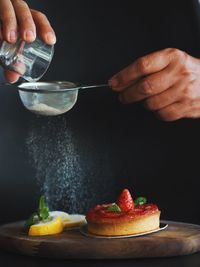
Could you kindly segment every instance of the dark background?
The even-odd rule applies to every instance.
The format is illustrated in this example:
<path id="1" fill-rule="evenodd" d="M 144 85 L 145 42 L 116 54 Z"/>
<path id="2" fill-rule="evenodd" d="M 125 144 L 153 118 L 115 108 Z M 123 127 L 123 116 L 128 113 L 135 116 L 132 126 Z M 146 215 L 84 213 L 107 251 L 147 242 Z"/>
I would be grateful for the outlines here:
<path id="1" fill-rule="evenodd" d="M 113 201 L 122 188 L 128 187 L 135 196 L 143 195 L 148 197 L 149 201 L 156 202 L 162 211 L 162 218 L 196 223 L 200 222 L 199 204 L 200 200 L 199 188 L 200 182 L 199 152 L 200 148 L 200 120 L 182 120 L 170 123 L 160 121 L 150 112 L 145 110 L 141 104 L 124 106 L 119 103 L 117 94 L 113 93 L 109 88 L 90 91 L 80 93 L 77 104 L 71 111 L 60 117 L 54 118 L 46 118 L 38 117 L 24 109 L 21 103 L 15 87 L 1 87 L 0 96 L 0 223 L 22 219 L 26 218 L 36 207 L 38 198 L 42 192 L 35 178 L 36 170 L 33 160 L 30 156 L 26 141 L 31 131 L 35 130 L 39 137 L 48 135 L 56 140 L 58 132 L 63 130 L 62 125 L 64 121 L 69 127 L 82 164 L 83 176 L 87 178 L 82 186 L 83 194 L 75 190 L 80 207 L 76 204 L 75 212 L 84 212 L 90 207 L 101 201 Z M 55 47 L 55 55 L 51 65 L 43 80 L 61 80 L 76 81 L 86 83 L 104 83 L 115 73 L 130 63 L 138 57 L 154 51 L 168 47 L 176 47 L 198 57 L 200 53 L 200 46 L 197 1 L 123 1 L 89 1 L 67 0 L 51 1 L 28 1 L 31 7 L 41 10 L 48 16 L 56 32 L 58 41 Z M 48 147 L 52 150 L 56 149 L 57 142 Z M 44 161 L 43 169 L 49 165 Z M 69 207 L 60 206 L 60 209 L 68 209 Z M 81 202 L 86 203 L 85 207 Z"/>

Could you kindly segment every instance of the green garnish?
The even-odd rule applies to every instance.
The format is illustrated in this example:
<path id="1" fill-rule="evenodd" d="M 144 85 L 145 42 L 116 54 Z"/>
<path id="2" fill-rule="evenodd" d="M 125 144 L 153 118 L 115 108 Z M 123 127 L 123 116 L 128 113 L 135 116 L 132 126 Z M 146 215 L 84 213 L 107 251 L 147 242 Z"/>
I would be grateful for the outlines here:
<path id="1" fill-rule="evenodd" d="M 39 222 L 39 218 L 37 213 L 36 212 L 34 213 L 29 217 L 25 223 L 25 228 L 29 228 L 30 226 L 35 224 Z"/>
<path id="2" fill-rule="evenodd" d="M 140 205 L 146 204 L 147 203 L 147 199 L 144 197 L 139 197 L 135 199 L 134 202 L 134 203 L 136 207 Z"/>
<path id="3" fill-rule="evenodd" d="M 108 207 L 106 211 L 109 212 L 121 212 L 121 210 L 119 206 L 115 203 L 112 204 L 112 205 Z"/>
<path id="4" fill-rule="evenodd" d="M 48 218 L 49 216 L 49 209 L 46 204 L 44 196 L 41 196 L 39 202 L 38 217 L 39 215 L 40 220 L 42 220 L 42 221 Z"/>
<path id="5" fill-rule="evenodd" d="M 25 223 L 25 228 L 29 228 L 30 226 L 35 224 L 41 221 L 43 221 L 47 219 L 48 219 L 49 215 L 49 209 L 47 205 L 46 204 L 44 196 L 41 196 L 39 200 L 39 206 L 38 210 L 31 215 L 27 220 Z"/>

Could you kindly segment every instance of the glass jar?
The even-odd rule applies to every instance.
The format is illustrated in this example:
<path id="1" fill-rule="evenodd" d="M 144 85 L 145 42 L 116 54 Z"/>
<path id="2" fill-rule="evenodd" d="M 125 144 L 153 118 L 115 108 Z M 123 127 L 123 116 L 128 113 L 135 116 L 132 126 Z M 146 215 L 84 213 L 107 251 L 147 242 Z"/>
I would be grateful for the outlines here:
<path id="1" fill-rule="evenodd" d="M 16 72 L 27 81 L 38 81 L 44 74 L 48 68 L 50 64 L 53 57 L 54 51 L 54 46 L 48 45 L 38 38 L 34 42 L 30 43 L 25 42 L 20 39 L 17 40 L 15 44 L 11 44 L 5 41 L 0 44 L 0 60 L 2 65 L 7 69 Z"/>

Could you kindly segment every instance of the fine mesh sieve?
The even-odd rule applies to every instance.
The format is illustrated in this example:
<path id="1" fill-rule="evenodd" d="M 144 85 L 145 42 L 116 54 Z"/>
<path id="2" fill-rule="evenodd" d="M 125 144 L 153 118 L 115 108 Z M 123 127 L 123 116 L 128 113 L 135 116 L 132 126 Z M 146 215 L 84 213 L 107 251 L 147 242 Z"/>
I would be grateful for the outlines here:
<path id="1" fill-rule="evenodd" d="M 70 110 L 75 104 L 77 100 L 78 95 L 78 91 L 84 89 L 90 89 L 100 87 L 107 87 L 109 84 L 91 85 L 82 85 L 66 81 L 57 81 L 53 82 L 26 82 L 18 85 L 19 93 L 22 102 L 26 108 L 32 112 L 40 115 L 49 116 L 54 116 L 62 114 Z"/>

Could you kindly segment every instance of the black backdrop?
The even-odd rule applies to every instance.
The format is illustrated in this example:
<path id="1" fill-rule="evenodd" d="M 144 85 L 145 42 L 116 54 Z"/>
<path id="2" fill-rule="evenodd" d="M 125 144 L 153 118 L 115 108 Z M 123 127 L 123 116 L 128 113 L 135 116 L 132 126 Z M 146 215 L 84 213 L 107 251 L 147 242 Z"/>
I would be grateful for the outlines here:
<path id="1" fill-rule="evenodd" d="M 55 138 L 59 130 L 63 131 L 62 124 L 69 125 L 82 165 L 83 175 L 90 176 L 76 192 L 78 203 L 87 199 L 85 207 L 75 210 L 82 212 L 99 201 L 113 201 L 120 189 L 127 186 L 135 195 L 146 195 L 150 200 L 158 203 L 162 211 L 162 218 L 199 223 L 200 218 L 198 205 L 200 201 L 199 187 L 200 183 L 199 155 L 200 147 L 200 120 L 182 120 L 171 123 L 167 123 L 157 120 L 152 113 L 147 111 L 139 104 L 124 106 L 119 103 L 116 94 L 109 89 L 100 89 L 80 93 L 77 104 L 72 110 L 61 117 L 53 118 L 42 118 L 34 115 L 25 110 L 22 106 L 15 87 L 2 87 L 0 93 L 0 222 L 16 220 L 25 218 L 36 206 L 38 197 L 41 192 L 35 177 L 36 169 L 33 160 L 28 152 L 27 138 L 32 130 L 41 135 L 50 135 L 42 140 L 48 141 L 50 137 Z M 42 80 L 67 80 L 88 83 L 106 82 L 110 76 L 140 56 L 150 52 L 167 47 L 176 47 L 186 51 L 192 55 L 199 56 L 200 47 L 197 2 L 189 0 L 175 1 L 100 1 L 68 1 L 64 0 L 54 1 L 30 1 L 29 5 L 47 14 L 57 34 L 58 41 L 55 48 L 55 55 L 49 70 Z M 56 151 L 57 142 L 49 147 Z M 81 189 L 88 192 L 80 194 Z M 43 169 L 48 164 L 44 161 Z"/>

